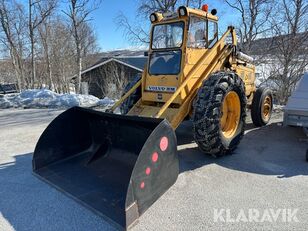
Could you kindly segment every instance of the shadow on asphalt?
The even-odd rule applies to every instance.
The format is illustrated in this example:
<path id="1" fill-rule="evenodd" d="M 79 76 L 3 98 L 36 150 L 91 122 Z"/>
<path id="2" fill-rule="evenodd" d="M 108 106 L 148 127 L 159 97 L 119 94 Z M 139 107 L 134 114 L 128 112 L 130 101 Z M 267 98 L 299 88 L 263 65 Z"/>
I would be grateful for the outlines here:
<path id="1" fill-rule="evenodd" d="M 50 122 L 52 115 L 52 117 L 56 117 L 59 113 L 63 111 L 64 110 L 58 109 L 45 109 L 41 110 L 33 109 L 35 110 L 29 109 L 25 109 L 30 111 L 32 113 L 25 113 L 21 110 L 17 110 L 12 113 L 0 115 L 0 128 L 3 127 L 20 126 L 32 124 L 45 124 Z"/>
<path id="2" fill-rule="evenodd" d="M 178 145 L 183 145 L 184 149 L 180 149 L 178 152 L 180 159 L 180 172 L 190 171 L 210 164 L 214 164 L 231 169 L 244 172 L 266 175 L 277 175 L 278 178 L 291 177 L 299 175 L 308 175 L 308 164 L 305 160 L 305 152 L 308 147 L 308 143 L 301 141 L 306 138 L 301 128 L 293 127 L 283 127 L 279 125 L 282 123 L 273 123 L 267 126 L 261 128 L 257 128 L 252 124 L 246 124 L 246 133 L 238 148 L 234 152 L 233 154 L 218 158 L 214 158 L 201 152 L 196 145 L 188 145 L 194 143 L 193 139 L 192 126 L 190 122 L 186 122 L 178 128 L 176 132 L 178 141 Z M 185 148 L 186 144 L 189 148 Z"/>
<path id="3" fill-rule="evenodd" d="M 15 156 L 15 161 L 8 162 L 0 165 L 0 216 L 4 217 L 0 220 L 0 231 L 6 231 L 8 227 L 1 227 L 4 218 L 6 224 L 12 225 L 13 230 L 20 231 L 28 230 L 35 231 L 48 230 L 52 231 L 57 230 L 116 230 L 103 219 L 64 195 L 57 193 L 54 188 L 41 181 L 32 174 L 32 153 L 28 153 Z"/>
<path id="4" fill-rule="evenodd" d="M 8 222 L 12 225 L 15 230 L 83 230 L 91 228 L 91 230 L 97 230 L 96 227 L 108 227 L 103 230 L 113 230 L 103 220 L 84 211 L 79 205 L 69 198 L 59 196 L 53 189 L 37 179 L 32 173 L 31 161 L 32 159 L 32 153 L 26 153 L 26 154 L 14 156 L 16 160 L 8 163 L 0 164 L 0 212 Z M 255 129 L 251 129 L 253 126 L 249 124 L 247 132 L 238 148 L 235 150 L 234 154 L 216 159 L 201 153 L 195 145 L 186 145 L 193 144 L 193 137 L 191 124 L 187 121 L 176 130 L 179 145 L 183 145 L 185 147 L 178 151 L 180 162 L 180 169 L 181 173 L 214 164 L 238 171 L 266 175 L 273 175 L 279 178 L 296 176 L 301 175 L 308 175 L 308 164 L 305 160 L 305 151 L 308 146 L 308 144 L 299 140 L 305 137 L 301 129 L 292 127 L 282 127 L 275 123 L 269 125 L 262 128 Z M 76 223 L 79 227 L 70 227 Z M 79 219 L 82 215 L 83 219 Z"/>

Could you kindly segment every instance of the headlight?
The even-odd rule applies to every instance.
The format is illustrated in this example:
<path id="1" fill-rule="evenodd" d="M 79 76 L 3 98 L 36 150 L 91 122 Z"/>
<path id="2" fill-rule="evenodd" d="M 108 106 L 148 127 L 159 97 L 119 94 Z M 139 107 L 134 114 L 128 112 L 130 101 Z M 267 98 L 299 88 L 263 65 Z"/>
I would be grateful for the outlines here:
<path id="1" fill-rule="evenodd" d="M 187 10 L 185 6 L 180 6 L 182 7 L 179 7 L 178 11 L 180 16 L 186 16 L 187 14 Z"/>
<path id="2" fill-rule="evenodd" d="M 153 12 L 150 16 L 150 20 L 152 23 L 156 21 L 157 19 L 157 17 Z"/>
<path id="3" fill-rule="evenodd" d="M 183 16 L 185 15 L 185 11 L 182 7 L 180 10 L 180 15 Z"/>

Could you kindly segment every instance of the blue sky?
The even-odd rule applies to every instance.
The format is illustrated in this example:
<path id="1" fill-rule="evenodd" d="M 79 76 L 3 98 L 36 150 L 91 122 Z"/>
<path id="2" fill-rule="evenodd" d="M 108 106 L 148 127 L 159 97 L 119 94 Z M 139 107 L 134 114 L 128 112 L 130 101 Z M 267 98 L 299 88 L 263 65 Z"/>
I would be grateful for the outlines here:
<path id="1" fill-rule="evenodd" d="M 100 7 L 92 13 L 92 24 L 96 32 L 99 46 L 100 46 L 102 51 L 105 51 L 133 47 L 126 39 L 123 33 L 123 30 L 117 27 L 117 25 L 115 21 L 120 12 L 123 12 L 127 17 L 132 24 L 136 19 L 136 11 L 138 4 L 139 0 L 102 0 Z M 227 26 L 231 24 L 235 24 L 238 20 L 238 15 L 227 5 L 221 0 L 212 0 L 208 1 L 203 1 L 209 5 L 209 9 L 215 8 L 219 11 L 217 15 L 220 17 L 220 31 L 225 30 Z"/>
<path id="2" fill-rule="evenodd" d="M 126 15 L 130 23 L 133 24 L 140 18 L 136 19 L 138 4 L 143 0 L 102 0 L 100 7 L 91 14 L 91 23 L 94 28 L 101 51 L 115 50 L 117 49 L 130 48 L 135 47 L 126 39 L 122 29 L 118 27 L 116 23 L 116 19 L 120 12 Z M 239 18 L 237 13 L 224 2 L 224 0 L 205 0 L 204 3 L 209 5 L 209 10 L 215 8 L 218 12 L 217 16 L 220 18 L 219 25 L 220 32 L 224 32 L 229 24 L 236 24 Z M 62 9 L 66 9 L 67 0 L 60 0 Z M 28 0 L 20 0 L 27 8 Z M 147 23 L 148 27 L 150 26 L 150 23 Z"/>
<path id="3" fill-rule="evenodd" d="M 123 30 L 119 28 L 116 23 L 116 18 L 121 12 L 126 15 L 130 22 L 134 22 L 136 14 L 137 4 L 138 2 L 135 0 L 102 0 L 102 2 L 99 9 L 98 9 L 92 13 L 92 24 L 96 32 L 98 40 L 99 45 L 103 51 L 129 47 L 130 45 L 123 34 Z"/>
<path id="4" fill-rule="evenodd" d="M 138 5 L 142 0 L 102 0 L 101 4 L 98 9 L 93 12 L 90 17 L 92 18 L 91 23 L 94 28 L 97 37 L 99 48 L 103 51 L 113 50 L 127 48 L 131 48 L 134 46 L 126 39 L 122 29 L 117 27 L 116 20 L 117 17 L 121 12 L 126 15 L 130 23 L 132 24 L 141 18 L 136 18 L 137 11 Z M 224 32 L 229 24 L 235 25 L 239 19 L 239 15 L 230 7 L 222 0 L 205 0 L 204 3 L 209 5 L 209 10 L 214 8 L 218 11 L 217 15 L 220 19 L 219 22 L 219 26 L 220 32 Z M 62 9 L 66 9 L 67 0 L 60 0 Z M 20 0 L 27 8 L 28 0 Z M 150 26 L 150 23 L 147 23 L 148 27 Z"/>

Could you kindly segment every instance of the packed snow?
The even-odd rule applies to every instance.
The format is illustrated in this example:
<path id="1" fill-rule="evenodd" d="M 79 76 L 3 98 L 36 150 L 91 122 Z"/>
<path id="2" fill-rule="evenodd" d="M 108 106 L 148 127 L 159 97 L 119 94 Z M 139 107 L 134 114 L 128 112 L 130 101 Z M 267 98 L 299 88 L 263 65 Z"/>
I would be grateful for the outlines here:
<path id="1" fill-rule="evenodd" d="M 104 99 L 100 99 L 96 97 L 91 95 L 71 94 L 59 94 L 49 90 L 45 89 L 34 89 L 32 90 L 26 90 L 18 94 L 11 94 L 0 96 L 0 109 L 11 108 L 67 108 L 77 106 L 86 107 L 90 107 L 101 106 L 106 107 L 114 104 L 114 100 L 112 100 L 106 97 Z"/>

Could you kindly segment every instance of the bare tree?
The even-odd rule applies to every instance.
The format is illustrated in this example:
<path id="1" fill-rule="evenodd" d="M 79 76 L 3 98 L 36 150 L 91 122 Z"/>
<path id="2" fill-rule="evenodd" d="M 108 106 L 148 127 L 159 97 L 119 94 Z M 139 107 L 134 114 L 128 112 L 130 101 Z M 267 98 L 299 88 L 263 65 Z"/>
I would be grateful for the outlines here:
<path id="1" fill-rule="evenodd" d="M 202 4 L 202 0 L 140 0 L 139 5 L 137 11 L 138 12 L 137 16 L 138 20 L 135 22 L 130 22 L 126 16 L 122 12 L 117 16 L 115 20 L 119 28 L 121 28 L 127 38 L 132 44 L 143 45 L 149 44 L 149 15 L 154 12 L 159 12 L 163 13 L 168 12 L 174 12 L 179 6 L 183 5 L 187 6 L 200 8 Z"/>
<path id="2" fill-rule="evenodd" d="M 70 0 L 69 3 L 69 7 L 68 11 L 63 12 L 69 17 L 70 21 L 72 35 L 74 39 L 75 46 L 76 52 L 76 73 L 75 71 L 77 78 L 76 89 L 77 93 L 80 93 L 81 89 L 81 82 L 82 60 L 82 53 L 84 48 L 82 42 L 84 38 L 84 33 L 83 35 L 85 25 L 90 19 L 90 15 L 98 6 L 100 2 L 95 2 L 94 4 L 90 5 L 90 0 Z"/>
<path id="3" fill-rule="evenodd" d="M 117 17 L 116 19 L 116 23 L 118 27 L 122 29 L 125 35 L 125 36 L 130 42 L 131 43 L 135 45 L 140 45 L 149 44 L 150 42 L 148 34 L 149 34 L 148 30 L 143 28 L 147 28 L 149 26 L 144 26 L 139 23 L 133 23 L 129 22 L 128 18 L 121 12 Z"/>
<path id="4" fill-rule="evenodd" d="M 127 80 L 124 66 L 123 65 L 119 65 L 115 62 L 114 61 L 110 61 L 99 68 L 93 72 L 90 72 L 86 77 L 87 81 L 91 87 L 92 91 L 94 91 L 96 96 L 101 97 L 108 96 L 106 97 L 113 98 L 118 98 L 122 95 L 122 91 L 127 82 Z"/>
<path id="5" fill-rule="evenodd" d="M 175 11 L 176 3 L 177 5 L 178 0 L 168 0 L 164 1 L 160 0 L 143 0 L 145 1 L 141 1 L 139 6 L 138 8 L 138 12 L 140 16 L 148 18 L 149 15 L 154 12 L 162 12 L 162 13 L 170 11 L 173 12 Z"/>
<path id="6" fill-rule="evenodd" d="M 278 99 L 280 103 L 285 104 L 292 91 L 295 87 L 298 81 L 305 71 L 308 70 L 308 49 L 307 51 L 308 43 L 308 29 L 307 25 L 308 9 L 308 2 L 304 0 L 280 0 L 280 4 L 278 4 L 277 10 L 275 16 L 271 18 L 272 26 L 272 34 L 273 38 L 272 47 L 271 47 L 274 52 L 272 52 L 273 61 L 269 67 L 270 71 L 269 80 L 275 84 L 277 92 Z"/>
<path id="7" fill-rule="evenodd" d="M 52 67 L 51 60 L 51 56 L 50 58 L 51 52 L 50 46 L 51 44 L 51 29 L 52 24 L 51 24 L 50 20 L 45 20 L 45 21 L 41 23 L 42 24 L 38 26 L 39 38 L 39 42 L 41 45 L 43 49 L 42 55 L 44 58 L 44 59 L 46 66 L 46 73 L 48 77 L 47 77 L 49 81 L 49 88 L 54 90 L 55 88 L 54 82 L 53 79 Z"/>
<path id="8" fill-rule="evenodd" d="M 91 24 L 87 23 L 84 23 L 80 29 L 80 30 L 82 37 L 81 41 L 82 53 L 83 60 L 82 64 L 82 68 L 84 68 L 88 67 L 93 64 L 93 57 L 91 56 L 95 56 L 95 54 L 99 53 L 100 50 L 97 43 L 97 38 L 93 28 L 92 28 Z M 97 61 L 97 59 L 94 60 Z"/>
<path id="9" fill-rule="evenodd" d="M 69 77 L 74 75 L 75 67 L 75 59 L 73 58 L 75 54 L 74 40 L 71 34 L 71 29 L 66 23 L 62 16 L 57 16 L 54 20 L 50 21 L 49 30 L 49 45 L 48 43 L 49 48 L 50 60 L 52 76 L 54 83 L 56 91 L 60 93 L 69 93 L 69 81 L 70 81 Z"/>
<path id="10" fill-rule="evenodd" d="M 0 71 L 1 75 L 0 76 L 0 83 L 16 83 L 16 76 L 14 68 L 12 65 L 11 59 L 3 59 L 1 60 Z"/>
<path id="11" fill-rule="evenodd" d="M 29 0 L 28 3 L 28 8 L 29 12 L 28 19 L 29 36 L 30 40 L 31 60 L 31 87 L 34 87 L 34 84 L 36 79 L 35 58 L 35 31 L 41 23 L 43 23 L 52 13 L 56 6 L 57 2 L 56 0 Z"/>
<path id="12" fill-rule="evenodd" d="M 22 5 L 16 3 L 15 1 L 10 3 L 9 1 L 1 0 L 0 5 L 0 14 L 1 36 L 1 40 L 2 44 L 6 47 L 10 57 L 15 73 L 19 89 L 23 89 L 25 86 L 24 64 L 25 34 L 25 29 L 26 22 L 24 18 L 25 13 Z"/>
<path id="13" fill-rule="evenodd" d="M 144 17 L 148 19 L 149 15 L 154 12 L 162 12 L 160 13 L 169 12 L 175 12 L 175 11 L 179 6 L 183 5 L 191 7 L 201 8 L 201 6 L 203 2 L 202 0 L 141 0 L 139 4 L 139 6 L 137 10 L 139 16 Z"/>
<path id="14" fill-rule="evenodd" d="M 240 39 L 241 47 L 246 53 L 250 54 L 252 49 L 253 41 L 257 39 L 258 37 L 263 36 L 270 30 L 271 26 L 268 22 L 272 11 L 273 4 L 273 0 L 225 0 L 226 3 L 240 14 L 240 23 L 238 28 L 238 32 Z"/>
<path id="15" fill-rule="evenodd" d="M 57 0 L 29 0 L 20 4 L 18 0 L 9 1 L 7 0 L 0 0 L 0 50 L 3 58 L 10 57 L 6 60 L 0 61 L 0 68 L 7 70 L 14 70 L 14 75 L 9 75 L 5 72 L 0 72 L 0 78 L 6 80 L 10 77 L 14 77 L 16 80 L 20 89 L 46 86 L 58 92 L 69 92 L 69 85 L 72 76 L 76 75 L 76 53 L 78 53 L 78 68 L 91 65 L 91 61 L 94 53 L 98 52 L 96 36 L 92 27 L 88 22 L 90 13 L 95 7 L 89 8 L 87 4 L 93 1 L 87 0 L 82 1 L 78 0 L 72 1 L 74 8 L 73 14 L 74 24 L 71 17 L 67 24 L 67 18 L 60 14 L 56 14 L 57 4 Z M 78 43 L 78 52 L 76 52 L 76 40 Z M 12 63 L 8 69 L 8 61 Z"/>

